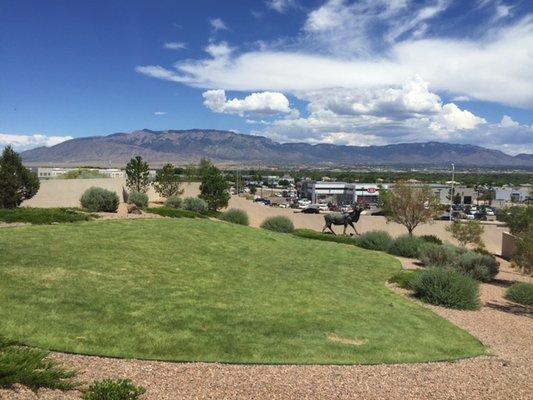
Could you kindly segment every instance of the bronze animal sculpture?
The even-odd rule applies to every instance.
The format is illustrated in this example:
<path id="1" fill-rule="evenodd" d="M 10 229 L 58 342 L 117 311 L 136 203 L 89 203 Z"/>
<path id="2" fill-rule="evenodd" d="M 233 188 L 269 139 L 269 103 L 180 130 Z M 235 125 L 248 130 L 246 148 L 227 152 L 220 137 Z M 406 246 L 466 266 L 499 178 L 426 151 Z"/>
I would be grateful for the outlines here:
<path id="1" fill-rule="evenodd" d="M 363 208 L 356 206 L 353 211 L 348 213 L 344 213 L 336 212 L 328 214 L 324 216 L 325 221 L 325 225 L 321 232 L 324 232 L 327 228 L 335 235 L 336 235 L 332 228 L 332 225 L 343 225 L 344 227 L 343 235 L 346 235 L 346 231 L 348 224 L 352 227 L 357 235 L 359 235 L 354 225 L 358 221 Z"/>

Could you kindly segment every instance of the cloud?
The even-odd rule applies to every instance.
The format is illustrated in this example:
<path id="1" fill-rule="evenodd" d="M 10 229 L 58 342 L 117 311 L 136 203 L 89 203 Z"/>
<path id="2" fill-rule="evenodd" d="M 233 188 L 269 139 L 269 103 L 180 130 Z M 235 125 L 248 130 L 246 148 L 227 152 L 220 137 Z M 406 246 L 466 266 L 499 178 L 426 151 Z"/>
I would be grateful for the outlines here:
<path id="1" fill-rule="evenodd" d="M 213 18 L 215 19 L 210 19 L 209 22 L 211 26 L 214 31 L 224 30 L 228 30 L 228 28 L 224 21 L 220 18 Z"/>
<path id="2" fill-rule="evenodd" d="M 504 115 L 501 120 L 500 124 L 500 127 L 505 128 L 515 128 L 520 126 L 520 124 L 507 115 Z"/>
<path id="3" fill-rule="evenodd" d="M 37 147 L 46 146 L 53 146 L 62 142 L 73 139 L 73 137 L 69 136 L 48 136 L 40 134 L 26 135 L 0 134 L 0 149 L 10 144 L 16 151 L 22 151 L 30 149 Z"/>
<path id="4" fill-rule="evenodd" d="M 151 65 L 147 66 L 138 66 L 134 69 L 139 73 L 155 78 L 160 79 L 176 82 L 186 82 L 187 80 L 176 73 L 163 67 L 155 65 Z"/>
<path id="5" fill-rule="evenodd" d="M 235 114 L 243 116 L 246 114 L 254 114 L 267 116 L 286 113 L 290 113 L 291 109 L 288 100 L 283 93 L 275 92 L 263 92 L 253 93 L 242 99 L 235 98 L 228 101 L 224 90 L 210 90 L 203 93 L 204 101 L 204 105 L 213 111 L 218 113 Z"/>
<path id="6" fill-rule="evenodd" d="M 181 42 L 167 42 L 162 46 L 166 49 L 174 50 L 178 50 L 186 48 L 186 47 L 185 43 Z"/>
<path id="7" fill-rule="evenodd" d="M 166 115 L 166 112 L 161 111 L 157 111 L 153 113 L 155 114 L 153 115 L 159 116 Z"/>
<path id="8" fill-rule="evenodd" d="M 468 96 L 460 95 L 452 98 L 451 101 L 462 102 L 466 102 L 470 101 L 470 98 Z"/>
<path id="9" fill-rule="evenodd" d="M 280 13 L 284 13 L 290 8 L 295 6 L 297 1 L 293 0 L 266 0 L 265 2 L 267 6 L 268 7 Z"/>

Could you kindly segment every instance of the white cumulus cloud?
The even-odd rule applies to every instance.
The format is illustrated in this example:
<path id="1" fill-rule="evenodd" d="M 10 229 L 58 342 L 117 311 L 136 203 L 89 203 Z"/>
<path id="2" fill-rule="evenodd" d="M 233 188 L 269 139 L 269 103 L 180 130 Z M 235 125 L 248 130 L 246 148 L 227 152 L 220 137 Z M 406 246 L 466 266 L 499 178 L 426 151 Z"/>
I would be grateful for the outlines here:
<path id="1" fill-rule="evenodd" d="M 0 149 L 10 145 L 17 151 L 22 151 L 30 149 L 37 147 L 46 146 L 53 146 L 62 142 L 73 139 L 73 137 L 69 136 L 47 136 L 42 134 L 26 135 L 0 134 Z"/>
<path id="2" fill-rule="evenodd" d="M 242 99 L 235 98 L 231 99 L 227 99 L 224 90 L 210 90 L 203 93 L 204 101 L 204 105 L 213 111 L 218 113 L 235 114 L 243 116 L 246 114 L 271 115 L 287 113 L 291 112 L 289 101 L 283 93 L 275 92 L 259 92 L 251 94 Z"/>
<path id="3" fill-rule="evenodd" d="M 225 22 L 220 18 L 212 18 L 214 19 L 210 19 L 209 22 L 213 30 L 217 31 L 222 30 L 228 30 L 228 28 Z"/>

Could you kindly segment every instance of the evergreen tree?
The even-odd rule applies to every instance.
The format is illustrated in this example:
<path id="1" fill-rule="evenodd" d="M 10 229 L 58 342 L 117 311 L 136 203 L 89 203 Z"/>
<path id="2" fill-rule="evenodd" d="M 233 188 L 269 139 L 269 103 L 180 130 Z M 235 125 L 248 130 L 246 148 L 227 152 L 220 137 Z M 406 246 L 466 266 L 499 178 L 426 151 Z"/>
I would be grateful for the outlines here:
<path id="1" fill-rule="evenodd" d="M 163 168 L 157 171 L 154 184 L 154 188 L 157 193 L 163 197 L 167 198 L 173 196 L 181 195 L 184 191 L 180 187 L 181 183 L 181 179 L 175 168 L 172 164 L 166 164 Z"/>
<path id="2" fill-rule="evenodd" d="M 16 208 L 25 200 L 32 198 L 38 192 L 40 185 L 37 176 L 28 169 L 23 166 L 20 156 L 13 150 L 11 146 L 7 146 L 0 157 L 0 208 Z"/>
<path id="3" fill-rule="evenodd" d="M 125 171 L 127 176 L 126 183 L 127 187 L 132 191 L 144 193 L 148 192 L 149 182 L 149 166 L 147 162 L 143 161 L 141 156 L 133 157 L 127 165 Z"/>
<path id="4" fill-rule="evenodd" d="M 226 207 L 230 198 L 228 190 L 229 186 L 220 170 L 213 165 L 210 165 L 205 171 L 202 177 L 202 181 L 200 187 L 200 193 L 199 197 L 207 202 L 209 210 L 215 211 L 220 208 Z"/>

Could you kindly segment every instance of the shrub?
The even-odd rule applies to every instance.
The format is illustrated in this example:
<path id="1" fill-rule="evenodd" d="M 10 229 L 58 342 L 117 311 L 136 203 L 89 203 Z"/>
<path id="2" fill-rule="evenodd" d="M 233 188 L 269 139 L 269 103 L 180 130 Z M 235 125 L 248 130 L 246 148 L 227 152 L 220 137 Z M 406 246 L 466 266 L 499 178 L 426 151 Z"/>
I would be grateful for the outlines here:
<path id="1" fill-rule="evenodd" d="M 388 251 L 393 241 L 391 237 L 387 232 L 383 231 L 369 231 L 359 236 L 358 240 L 359 246 L 371 250 Z"/>
<path id="2" fill-rule="evenodd" d="M 452 264 L 454 269 L 458 272 L 466 276 L 469 276 L 481 282 L 489 282 L 499 273 L 499 264 L 492 255 L 481 254 L 474 252 L 467 252 L 456 257 Z"/>
<path id="3" fill-rule="evenodd" d="M 140 192 L 134 191 L 129 194 L 128 199 L 128 204 L 133 204 L 140 208 L 147 208 L 149 199 L 147 194 Z"/>
<path id="4" fill-rule="evenodd" d="M 428 303 L 450 308 L 472 310 L 479 308 L 479 283 L 471 277 L 465 276 L 449 268 L 429 268 L 421 272 L 416 278 L 412 280 L 411 284 L 415 293 L 415 296 Z"/>
<path id="5" fill-rule="evenodd" d="M 322 233 L 309 229 L 295 229 L 293 233 L 296 236 L 304 238 L 326 241 L 339 243 L 358 246 L 359 244 L 358 237 L 353 236 L 349 236 L 326 234 Z"/>
<path id="6" fill-rule="evenodd" d="M 147 208 L 146 211 L 150 213 L 157 214 L 165 217 L 178 218 L 207 218 L 205 215 L 192 211 L 164 206 L 164 207 Z"/>
<path id="7" fill-rule="evenodd" d="M 249 224 L 249 219 L 248 215 L 245 211 L 238 209 L 230 209 L 222 214 L 220 218 L 221 219 L 228 222 L 241 225 L 248 226 Z"/>
<path id="8" fill-rule="evenodd" d="M 516 303 L 528 306 L 533 306 L 533 283 L 528 283 L 521 282 L 513 284 L 506 292 L 505 298 Z"/>
<path id="9" fill-rule="evenodd" d="M 184 199 L 183 203 L 183 207 L 185 210 L 194 211 L 192 212 L 202 213 L 206 212 L 208 208 L 207 204 L 204 200 L 194 197 L 188 197 Z"/>
<path id="10" fill-rule="evenodd" d="M 450 225 L 446 226 L 446 230 L 450 232 L 453 238 L 455 238 L 464 248 L 468 244 L 472 244 L 482 248 L 484 245 L 481 235 L 482 236 L 484 229 L 482 225 L 477 221 L 471 221 L 463 222 L 455 221 Z"/>
<path id="11" fill-rule="evenodd" d="M 393 275 L 389 280 L 389 282 L 397 284 L 400 287 L 406 289 L 413 290 L 413 286 L 412 284 L 413 280 L 417 278 L 423 270 L 403 270 Z"/>
<path id="12" fill-rule="evenodd" d="M 410 235 L 402 235 L 393 241 L 389 249 L 389 253 L 399 256 L 413 258 L 418 258 L 420 253 L 421 249 L 427 245 L 427 242 L 420 238 L 416 236 Z"/>
<path id="13" fill-rule="evenodd" d="M 174 195 L 169 197 L 168 197 L 165 202 L 165 204 L 167 207 L 176 208 L 181 208 L 182 206 L 183 201 L 182 200 L 178 195 Z"/>
<path id="14" fill-rule="evenodd" d="M 441 239 L 434 235 L 421 235 L 423 236 L 418 236 L 426 242 L 429 243 L 435 244 L 442 245 L 443 243 Z"/>
<path id="15" fill-rule="evenodd" d="M 118 196 L 115 192 L 107 190 L 102 188 L 96 187 L 91 187 L 84 192 L 80 199 L 80 204 L 86 209 L 93 212 L 116 212 L 119 204 L 119 200 Z"/>
<path id="16" fill-rule="evenodd" d="M 96 381 L 92 383 L 84 394 L 83 399 L 86 400 L 134 400 L 139 399 L 141 395 L 145 393 L 146 390 L 142 387 L 134 385 L 131 380 L 127 379 L 117 380 L 111 380 L 107 379 L 100 381 Z"/>
<path id="17" fill-rule="evenodd" d="M 40 388 L 45 388 L 67 390 L 74 388 L 74 385 L 70 379 L 75 376 L 75 372 L 66 370 L 60 367 L 58 363 L 47 358 L 48 352 L 41 350 L 20 346 L 10 342 L 0 337 L 0 388 L 9 388 L 15 384 L 21 384 L 35 391 Z"/>
<path id="18" fill-rule="evenodd" d="M 18 222 L 36 224 L 67 223 L 79 221 L 87 221 L 92 219 L 91 215 L 74 209 L 64 208 L 24 208 L 10 209 L 0 209 L 0 221 L 10 223 L 14 223 Z"/>
<path id="19" fill-rule="evenodd" d="M 419 259 L 427 266 L 433 266 L 442 267 L 447 266 L 452 264 L 455 259 L 460 253 L 460 249 L 454 246 L 448 245 L 426 244 L 421 250 L 419 255 Z"/>
<path id="20" fill-rule="evenodd" d="M 270 217 L 265 219 L 261 224 L 261 228 L 277 232 L 284 233 L 292 233 L 294 230 L 294 226 L 291 220 L 284 216 L 276 216 Z"/>

